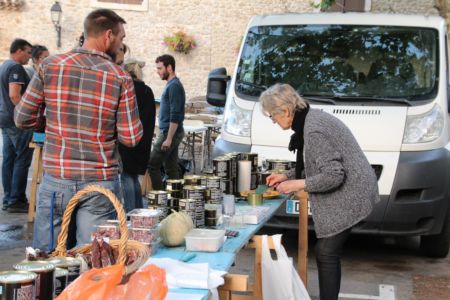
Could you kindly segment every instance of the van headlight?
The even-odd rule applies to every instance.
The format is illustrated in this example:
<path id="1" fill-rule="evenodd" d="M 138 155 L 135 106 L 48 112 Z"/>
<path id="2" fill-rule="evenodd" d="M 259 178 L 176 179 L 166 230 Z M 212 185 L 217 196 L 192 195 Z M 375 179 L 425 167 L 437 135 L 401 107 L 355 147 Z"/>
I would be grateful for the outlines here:
<path id="1" fill-rule="evenodd" d="M 227 133 L 238 136 L 246 137 L 250 137 L 252 111 L 250 110 L 243 109 L 237 106 L 235 102 L 233 97 L 231 97 L 231 101 L 228 101 L 225 116 L 224 114 L 223 128 Z"/>
<path id="2" fill-rule="evenodd" d="M 430 142 L 435 140 L 440 137 L 443 130 L 444 125 L 444 121 L 442 109 L 436 104 L 431 110 L 421 115 L 407 116 L 406 122 L 406 126 L 404 135 L 403 139 L 403 143 L 407 144 L 420 143 Z"/>

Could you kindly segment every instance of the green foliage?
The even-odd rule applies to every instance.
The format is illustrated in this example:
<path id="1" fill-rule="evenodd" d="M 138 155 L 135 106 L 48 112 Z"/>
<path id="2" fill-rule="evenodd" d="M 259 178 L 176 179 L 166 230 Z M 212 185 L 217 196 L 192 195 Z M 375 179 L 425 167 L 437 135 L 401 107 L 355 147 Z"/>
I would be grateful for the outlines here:
<path id="1" fill-rule="evenodd" d="M 188 36 L 185 32 L 181 31 L 177 31 L 171 36 L 165 36 L 163 41 L 163 45 L 167 46 L 170 51 L 180 52 L 181 53 L 188 54 L 192 49 L 196 48 L 196 42 L 193 36 Z"/>
<path id="2" fill-rule="evenodd" d="M 335 0 L 321 0 L 320 3 L 316 4 L 312 3 L 311 4 L 313 7 L 323 9 L 327 9 L 332 6 L 335 2 Z"/>

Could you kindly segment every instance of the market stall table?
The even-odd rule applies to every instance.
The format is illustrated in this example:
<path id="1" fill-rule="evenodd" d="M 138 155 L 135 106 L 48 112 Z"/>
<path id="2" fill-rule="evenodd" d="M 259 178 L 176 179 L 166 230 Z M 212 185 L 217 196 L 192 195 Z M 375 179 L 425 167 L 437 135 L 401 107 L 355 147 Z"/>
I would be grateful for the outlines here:
<path id="1" fill-rule="evenodd" d="M 217 270 L 228 271 L 231 267 L 235 260 L 237 253 L 246 245 L 259 229 L 264 226 L 267 221 L 273 216 L 277 209 L 281 206 L 285 199 L 283 196 L 279 198 L 265 201 L 263 206 L 265 206 L 269 208 L 259 223 L 255 225 L 245 224 L 241 224 L 234 226 L 226 227 L 239 232 L 238 237 L 227 238 L 221 248 L 220 251 L 211 253 L 207 252 L 188 252 L 196 255 L 189 263 L 208 263 L 210 268 Z M 179 260 L 187 253 L 184 247 L 174 247 L 170 248 L 162 246 L 152 257 L 157 258 L 170 258 Z M 199 289 L 191 289 L 179 288 L 169 290 L 177 295 L 184 294 L 189 294 L 202 295 L 204 299 L 208 299 L 209 290 Z M 242 206 L 247 205 L 242 202 L 237 204 L 237 206 Z"/>

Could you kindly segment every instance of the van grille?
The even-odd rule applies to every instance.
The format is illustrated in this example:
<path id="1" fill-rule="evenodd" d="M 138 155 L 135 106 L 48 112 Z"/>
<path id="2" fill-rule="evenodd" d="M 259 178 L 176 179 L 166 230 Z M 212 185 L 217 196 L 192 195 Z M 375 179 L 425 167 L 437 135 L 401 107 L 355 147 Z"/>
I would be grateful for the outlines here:
<path id="1" fill-rule="evenodd" d="M 381 110 L 377 109 L 339 109 L 335 108 L 337 109 L 333 109 L 333 114 L 336 115 L 379 115 L 381 114 Z"/>
<path id="2" fill-rule="evenodd" d="M 374 171 L 377 178 L 378 181 L 380 177 L 382 172 L 383 166 L 381 165 L 371 165 Z"/>

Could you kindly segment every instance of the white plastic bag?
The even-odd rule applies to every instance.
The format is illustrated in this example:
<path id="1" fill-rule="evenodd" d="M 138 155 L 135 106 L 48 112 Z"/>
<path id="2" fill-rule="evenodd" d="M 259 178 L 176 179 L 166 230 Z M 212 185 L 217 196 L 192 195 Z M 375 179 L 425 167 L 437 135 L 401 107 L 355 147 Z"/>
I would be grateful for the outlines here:
<path id="1" fill-rule="evenodd" d="M 277 235 L 273 235 L 272 238 L 277 256 L 277 260 L 273 260 L 271 256 L 267 240 L 267 235 L 262 235 L 262 255 L 261 259 L 262 277 L 262 285 L 263 299 L 270 300 L 310 300 L 308 293 L 296 270 L 293 265 L 291 257 L 290 259 L 281 243 L 281 234 Z"/>

